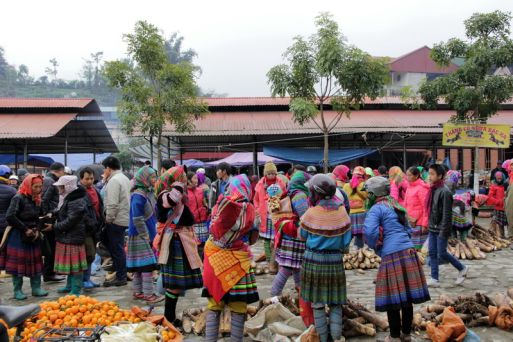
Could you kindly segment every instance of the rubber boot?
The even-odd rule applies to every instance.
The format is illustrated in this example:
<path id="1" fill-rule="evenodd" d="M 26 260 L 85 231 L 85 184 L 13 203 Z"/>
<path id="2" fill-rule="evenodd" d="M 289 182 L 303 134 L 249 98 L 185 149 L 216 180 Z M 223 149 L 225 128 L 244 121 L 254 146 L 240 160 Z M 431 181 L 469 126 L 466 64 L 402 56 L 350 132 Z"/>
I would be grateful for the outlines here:
<path id="1" fill-rule="evenodd" d="M 44 297 L 48 295 L 48 292 L 42 289 L 41 286 L 41 276 L 33 276 L 35 277 L 31 277 L 30 280 L 32 291 L 32 296 L 37 297 Z"/>
<path id="2" fill-rule="evenodd" d="M 69 275 L 67 276 L 66 285 L 64 287 L 60 288 L 57 289 L 57 292 L 62 294 L 63 293 L 67 293 L 71 292 L 71 276 Z"/>
<path id="3" fill-rule="evenodd" d="M 82 288 L 83 280 L 83 273 L 79 273 L 74 275 L 69 275 L 68 278 L 71 278 L 71 290 L 70 295 L 80 296 Z"/>
<path id="4" fill-rule="evenodd" d="M 23 300 L 27 299 L 27 296 L 23 293 L 22 289 L 23 283 L 23 277 L 21 277 L 13 275 L 12 278 L 13 285 L 14 289 L 14 298 L 17 300 Z"/>
<path id="5" fill-rule="evenodd" d="M 94 283 L 91 279 L 91 266 L 90 264 L 87 270 L 83 272 L 83 289 L 88 289 L 86 290 L 92 289 L 96 287 L 98 287 L 101 285 Z"/>

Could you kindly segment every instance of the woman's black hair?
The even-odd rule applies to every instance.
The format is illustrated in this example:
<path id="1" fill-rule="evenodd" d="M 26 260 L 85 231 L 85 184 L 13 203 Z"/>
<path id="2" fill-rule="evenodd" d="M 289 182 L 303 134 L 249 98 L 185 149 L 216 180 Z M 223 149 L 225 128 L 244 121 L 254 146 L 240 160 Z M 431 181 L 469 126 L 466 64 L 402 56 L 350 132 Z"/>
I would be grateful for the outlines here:
<path id="1" fill-rule="evenodd" d="M 411 167 L 406 171 L 409 172 L 418 178 L 422 175 L 421 174 L 417 167 L 411 166 L 413 167 Z"/>
<path id="2" fill-rule="evenodd" d="M 438 176 L 442 176 L 442 178 L 445 177 L 446 173 L 446 168 L 440 164 L 433 164 L 429 166 L 429 170 L 430 169 L 434 171 L 435 171 Z"/>
<path id="3" fill-rule="evenodd" d="M 196 174 L 195 172 L 189 171 L 187 173 L 187 177 L 188 181 L 191 181 L 192 179 Z"/>

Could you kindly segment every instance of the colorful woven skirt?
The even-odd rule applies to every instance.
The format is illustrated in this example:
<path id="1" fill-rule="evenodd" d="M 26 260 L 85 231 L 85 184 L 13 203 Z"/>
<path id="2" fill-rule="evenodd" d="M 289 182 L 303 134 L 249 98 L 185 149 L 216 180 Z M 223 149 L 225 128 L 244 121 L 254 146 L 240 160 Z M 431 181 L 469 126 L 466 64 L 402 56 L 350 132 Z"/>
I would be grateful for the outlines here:
<path id="1" fill-rule="evenodd" d="M 494 210 L 493 215 L 493 220 L 497 225 L 502 226 L 507 226 L 508 224 L 507 217 L 505 213 L 505 211 L 498 210 Z"/>
<path id="2" fill-rule="evenodd" d="M 366 216 L 365 212 L 361 213 L 350 214 L 351 223 L 351 227 L 353 236 L 358 235 L 363 235 L 364 231 L 364 224 Z"/>
<path id="3" fill-rule="evenodd" d="M 264 232 L 260 231 L 260 237 L 264 238 L 265 239 L 269 239 L 274 240 L 275 235 L 275 231 L 273 223 L 271 218 L 268 216 L 266 220 L 266 228 Z"/>
<path id="4" fill-rule="evenodd" d="M 255 275 L 253 269 L 250 269 L 249 273 L 248 273 L 234 286 L 223 296 L 222 301 L 225 303 L 236 302 L 253 303 L 259 301 L 259 297 Z M 209 293 L 208 294 L 208 289 L 204 288 L 202 292 L 202 297 L 211 297 Z"/>
<path id="5" fill-rule="evenodd" d="M 294 239 L 282 238 L 280 246 L 276 250 L 276 260 L 279 265 L 284 267 L 288 267 L 296 269 L 300 269 L 305 249 L 305 242 L 300 240 Z"/>
<path id="6" fill-rule="evenodd" d="M 452 213 L 452 224 L 454 229 L 457 230 L 462 231 L 466 231 L 472 228 L 472 223 L 467 219 L 465 215 L 462 215 L 458 212 L 453 210 Z"/>
<path id="7" fill-rule="evenodd" d="M 346 290 L 346 280 L 343 259 L 343 254 L 339 251 L 324 251 L 312 250 L 307 248 L 305 251 L 301 269 L 301 298 L 305 301 L 312 303 L 327 304 L 345 304 L 347 299 Z"/>
<path id="8" fill-rule="evenodd" d="M 161 271 L 163 283 L 163 287 L 167 289 L 184 290 L 196 288 L 202 288 L 203 284 L 201 270 L 200 268 L 192 270 L 190 266 L 180 239 L 179 237 L 172 237 L 168 260 L 167 264 L 161 265 Z"/>
<path id="9" fill-rule="evenodd" d="M 210 234 L 209 231 L 208 227 L 207 222 L 201 222 L 203 223 L 194 224 L 193 227 L 194 232 L 197 240 L 197 242 L 201 244 L 206 242 L 208 239 Z"/>
<path id="10" fill-rule="evenodd" d="M 422 248 L 424 244 L 427 239 L 429 233 L 428 229 L 424 228 L 420 226 L 415 226 L 417 227 L 412 228 L 412 242 L 414 246 L 415 249 L 418 250 L 422 249 Z"/>
<path id="11" fill-rule="evenodd" d="M 33 244 L 29 243 L 24 243 L 21 238 L 22 231 L 16 229 L 12 229 L 8 239 L 8 243 L 4 251 L 0 255 L 0 270 L 4 270 L 11 275 L 23 277 L 41 276 L 43 266 L 41 249 L 39 241 Z"/>
<path id="12" fill-rule="evenodd" d="M 57 274 L 70 275 L 82 273 L 88 269 L 87 259 L 86 254 L 85 245 L 80 245 L 64 244 L 56 241 L 56 248 L 55 257 L 54 270 Z"/>
<path id="13" fill-rule="evenodd" d="M 414 249 L 407 249 L 383 257 L 377 276 L 376 282 L 375 299 L 375 307 L 376 311 L 384 312 L 388 310 L 396 310 L 408 305 L 422 303 L 430 300 L 430 296 L 421 264 Z"/>
<path id="14" fill-rule="evenodd" d="M 157 260 L 154 252 L 151 246 L 149 241 L 138 236 L 129 236 L 128 240 L 127 249 L 127 257 L 126 261 L 127 265 L 127 272 L 151 272 L 158 269 Z"/>

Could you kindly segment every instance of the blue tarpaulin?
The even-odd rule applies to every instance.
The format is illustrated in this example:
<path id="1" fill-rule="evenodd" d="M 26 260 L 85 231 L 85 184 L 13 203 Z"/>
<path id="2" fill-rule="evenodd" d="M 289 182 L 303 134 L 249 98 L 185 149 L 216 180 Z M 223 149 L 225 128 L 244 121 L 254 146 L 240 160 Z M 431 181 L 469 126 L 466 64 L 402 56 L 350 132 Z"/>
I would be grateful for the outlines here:
<path id="1" fill-rule="evenodd" d="M 263 150 L 265 155 L 285 160 L 295 164 L 312 165 L 323 165 L 323 149 L 309 149 L 295 148 L 271 146 L 264 146 Z M 357 149 L 351 149 L 329 150 L 329 165 L 332 166 L 344 163 L 376 153 L 377 149 L 365 149 L 359 148 Z"/>
<path id="2" fill-rule="evenodd" d="M 35 155 L 28 155 L 28 165 L 36 166 L 41 167 L 48 167 L 54 162 L 53 158 Z M 5 165 L 14 165 L 16 162 L 16 156 L 13 154 L 0 154 L 0 164 Z M 24 159 L 23 155 L 18 155 L 17 160 L 19 165 L 23 164 Z"/>

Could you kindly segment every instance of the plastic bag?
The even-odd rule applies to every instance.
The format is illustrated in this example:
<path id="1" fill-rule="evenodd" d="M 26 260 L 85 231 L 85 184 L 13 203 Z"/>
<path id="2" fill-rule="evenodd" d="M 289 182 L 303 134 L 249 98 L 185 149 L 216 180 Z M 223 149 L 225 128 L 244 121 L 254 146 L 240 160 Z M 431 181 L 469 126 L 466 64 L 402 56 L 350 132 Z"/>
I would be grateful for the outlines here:
<path id="1" fill-rule="evenodd" d="M 314 321 L 313 310 L 311 303 L 304 301 L 300 296 L 299 301 L 300 315 L 305 325 L 305 326 L 310 327 L 308 326 L 314 325 Z"/>
<path id="2" fill-rule="evenodd" d="M 442 323 L 438 326 L 434 323 L 430 322 L 427 326 L 427 333 L 433 342 L 444 342 L 451 341 L 462 342 L 466 336 L 466 328 L 461 318 L 457 316 L 452 307 L 449 307 L 444 310 Z"/>
<path id="3" fill-rule="evenodd" d="M 467 329 L 467 334 L 463 342 L 480 342 L 481 340 L 479 336 L 476 333 L 469 329 Z"/>
<path id="4" fill-rule="evenodd" d="M 295 338 L 300 335 L 306 328 L 301 318 L 293 314 L 285 307 L 280 303 L 276 303 L 266 307 L 245 323 L 245 331 L 253 341 L 273 341 L 276 336 L 278 335 Z"/>
<path id="5" fill-rule="evenodd" d="M 106 333 L 102 335 L 101 340 L 103 342 L 124 342 L 128 341 L 135 342 L 153 342 L 157 340 L 158 334 L 155 326 L 149 323 L 145 322 L 134 324 L 120 324 L 116 326 L 110 326 L 106 328 L 105 332 Z"/>

